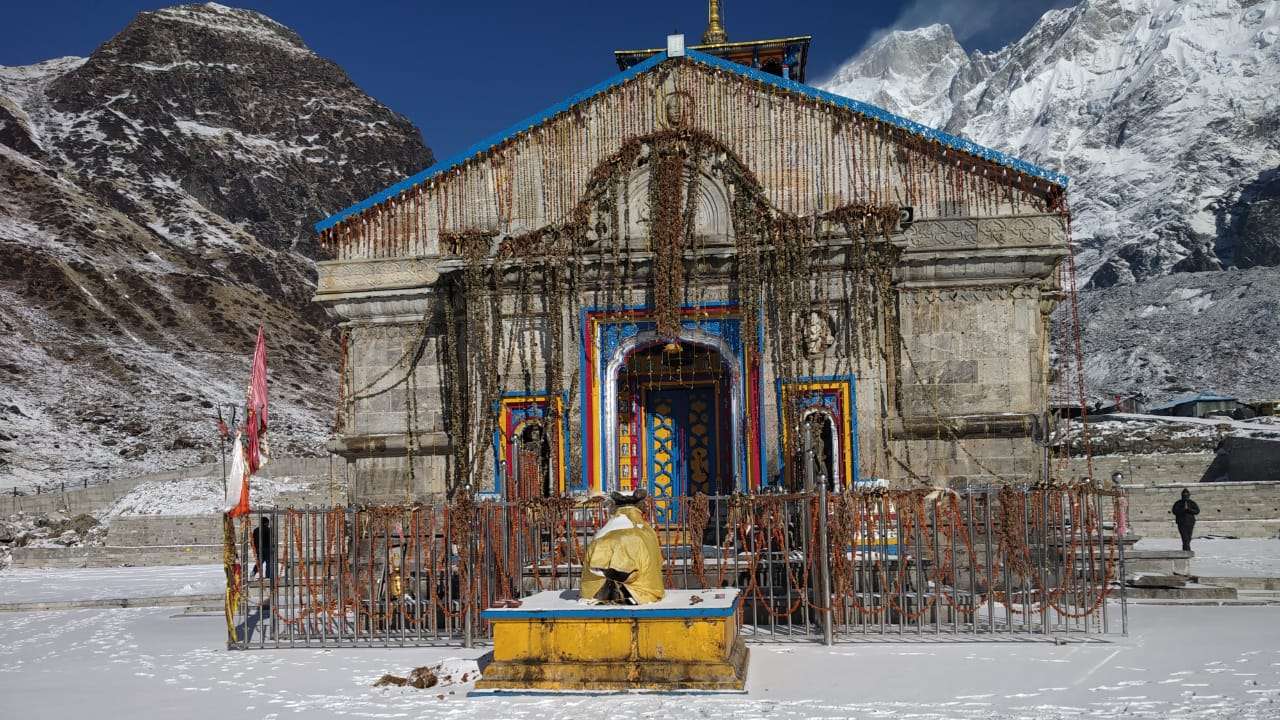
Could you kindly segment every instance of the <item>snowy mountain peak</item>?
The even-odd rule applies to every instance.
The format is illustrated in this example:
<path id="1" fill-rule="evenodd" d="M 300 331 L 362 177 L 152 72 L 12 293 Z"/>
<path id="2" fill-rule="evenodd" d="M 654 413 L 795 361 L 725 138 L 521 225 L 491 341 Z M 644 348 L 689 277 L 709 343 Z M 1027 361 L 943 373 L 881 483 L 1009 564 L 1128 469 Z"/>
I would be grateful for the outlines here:
<path id="1" fill-rule="evenodd" d="M 851 61 L 839 68 L 823 86 L 828 90 L 870 103 L 934 126 L 940 126 L 949 116 L 951 104 L 947 98 L 953 79 L 969 65 L 969 59 L 948 25 L 935 24 L 923 28 L 893 31 L 876 40 Z"/>
<path id="2" fill-rule="evenodd" d="M 432 154 L 411 122 L 367 96 L 338 66 L 311 53 L 295 33 L 258 13 L 211 4 L 181 6 L 143 13 L 86 59 L 70 58 L 0 70 L 0 376 L 6 399 L 0 406 L 0 488 L 8 477 L 37 482 L 193 464 L 217 445 L 210 419 L 215 404 L 242 400 L 247 357 L 258 323 L 266 325 L 272 360 L 273 403 L 279 403 L 281 454 L 310 452 L 326 437 L 336 351 L 329 320 L 310 300 L 314 289 L 314 221 L 431 164 Z"/>
<path id="3" fill-rule="evenodd" d="M 202 4 L 180 5 L 140 14 L 135 22 L 145 24 L 158 21 L 185 23 L 218 33 L 236 35 L 250 42 L 274 44 L 286 50 L 311 53 L 299 36 L 289 28 L 256 11 L 230 7 L 212 2 Z"/>
<path id="4" fill-rule="evenodd" d="M 828 90 L 863 100 L 1068 175 L 1080 282 L 1109 300 L 1081 302 L 1091 387 L 1102 395 L 1141 389 L 1154 398 L 1186 388 L 1222 387 L 1243 395 L 1271 394 L 1280 381 L 1280 371 L 1262 350 L 1275 345 L 1274 324 L 1240 328 L 1226 317 L 1274 318 L 1274 293 L 1256 289 L 1236 294 L 1228 290 L 1242 275 L 1223 268 L 1259 268 L 1251 277 L 1280 280 L 1280 4 L 1272 0 L 1085 0 L 1072 7 L 1047 11 L 1022 38 L 993 53 L 965 53 L 948 31 L 937 26 L 887 34 L 840 67 L 823 86 Z M 1178 309 L 1154 311 L 1172 287 L 1199 293 L 1210 287 L 1220 298 L 1215 322 L 1174 322 Z"/>
<path id="5" fill-rule="evenodd" d="M 890 33 L 839 68 L 824 88 L 875 104 L 1072 176 L 1071 198 L 1082 277 L 1099 287 L 1141 281 L 1176 272 L 1273 264 L 1258 259 L 1280 257 L 1280 229 L 1262 204 L 1279 201 L 1274 178 L 1280 155 L 1280 3 L 1231 0 L 1085 0 L 1075 7 L 1048 11 L 1023 38 L 997 52 L 965 54 L 947 28 L 940 26 Z"/>

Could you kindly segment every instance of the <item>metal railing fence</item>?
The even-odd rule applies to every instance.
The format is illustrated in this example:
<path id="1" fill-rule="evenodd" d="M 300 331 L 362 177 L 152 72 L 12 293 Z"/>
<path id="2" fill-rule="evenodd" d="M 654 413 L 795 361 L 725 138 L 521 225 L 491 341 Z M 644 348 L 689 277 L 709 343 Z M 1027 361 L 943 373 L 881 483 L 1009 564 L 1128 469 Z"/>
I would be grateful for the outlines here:
<path id="1" fill-rule="evenodd" d="M 1123 584 L 1123 545 L 1103 528 L 1103 506 L 1119 496 L 1084 486 L 948 490 L 865 490 L 679 498 L 672 513 L 678 521 L 657 528 L 663 551 L 666 586 L 680 588 L 741 587 L 740 618 L 746 638 L 758 641 L 819 640 L 829 642 L 894 639 L 1022 639 L 1069 634 L 1081 639 L 1127 630 Z M 578 588 L 586 545 L 608 516 L 604 504 L 559 497 L 517 501 L 460 501 L 437 505 L 313 508 L 258 512 L 225 522 L 228 587 L 228 644 L 235 648 L 474 644 L 490 637 L 479 611 L 544 590 Z M 272 527 L 263 543 L 262 520 Z M 1108 599 L 1119 599 L 1117 619 Z"/>

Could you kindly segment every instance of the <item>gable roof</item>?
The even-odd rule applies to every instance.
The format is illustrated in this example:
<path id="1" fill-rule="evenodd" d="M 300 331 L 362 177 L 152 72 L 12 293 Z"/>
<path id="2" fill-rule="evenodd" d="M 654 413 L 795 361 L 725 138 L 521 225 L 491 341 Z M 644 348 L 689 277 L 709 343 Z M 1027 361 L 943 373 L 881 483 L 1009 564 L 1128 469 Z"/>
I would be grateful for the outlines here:
<path id="1" fill-rule="evenodd" d="M 1069 182 L 1067 176 L 897 115 L 870 104 L 828 92 L 705 53 L 689 49 L 685 56 L 690 60 L 851 111 L 878 120 L 954 150 L 961 151 L 1065 188 Z M 331 228 L 346 219 L 467 162 L 473 157 L 489 150 L 547 121 L 581 103 L 614 88 L 668 60 L 665 51 L 612 76 L 462 150 L 407 178 L 316 223 L 313 228 L 318 232 Z"/>

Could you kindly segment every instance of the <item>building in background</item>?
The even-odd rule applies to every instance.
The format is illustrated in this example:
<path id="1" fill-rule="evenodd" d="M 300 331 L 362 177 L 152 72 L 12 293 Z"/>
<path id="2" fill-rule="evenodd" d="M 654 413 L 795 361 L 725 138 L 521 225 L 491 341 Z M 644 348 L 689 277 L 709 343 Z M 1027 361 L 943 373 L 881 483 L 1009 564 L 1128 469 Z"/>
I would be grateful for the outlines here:
<path id="1" fill-rule="evenodd" d="M 1203 392 L 1180 396 L 1160 405 L 1150 408 L 1150 414 L 1173 416 L 1203 418 L 1213 415 L 1233 417 L 1240 414 L 1242 410 L 1247 412 L 1247 417 L 1251 417 L 1255 414 L 1236 398 Z"/>

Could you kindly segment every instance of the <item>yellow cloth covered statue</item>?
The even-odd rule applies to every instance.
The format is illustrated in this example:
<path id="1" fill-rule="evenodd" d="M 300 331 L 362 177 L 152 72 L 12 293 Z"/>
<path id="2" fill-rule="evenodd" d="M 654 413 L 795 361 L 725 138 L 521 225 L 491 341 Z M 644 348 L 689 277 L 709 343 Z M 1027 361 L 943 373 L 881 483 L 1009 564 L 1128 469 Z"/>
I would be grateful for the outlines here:
<path id="1" fill-rule="evenodd" d="M 611 497 L 615 508 L 608 521 L 598 531 L 586 551 L 580 594 L 581 599 L 588 602 L 623 604 L 644 604 L 658 601 L 664 597 L 661 550 L 656 532 L 646 519 L 638 506 L 646 496 L 644 490 L 637 490 L 632 496 L 614 492 Z"/>

